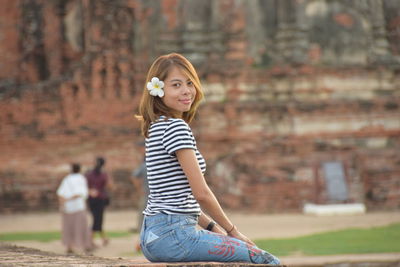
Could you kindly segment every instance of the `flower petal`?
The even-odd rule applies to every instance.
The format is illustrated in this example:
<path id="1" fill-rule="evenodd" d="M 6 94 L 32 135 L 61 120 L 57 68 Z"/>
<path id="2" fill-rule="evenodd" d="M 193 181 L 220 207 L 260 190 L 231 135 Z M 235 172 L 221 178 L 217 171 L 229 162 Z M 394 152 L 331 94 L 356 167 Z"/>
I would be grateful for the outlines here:
<path id="1" fill-rule="evenodd" d="M 154 84 L 158 83 L 159 81 L 160 80 L 156 77 L 154 77 L 151 79 L 151 83 Z"/>
<path id="2" fill-rule="evenodd" d="M 157 96 L 158 95 L 156 90 L 151 90 L 150 89 L 149 94 L 153 96 Z"/>
<path id="3" fill-rule="evenodd" d="M 148 82 L 146 87 L 147 87 L 148 90 L 152 90 L 154 87 L 152 83 L 150 82 Z"/>

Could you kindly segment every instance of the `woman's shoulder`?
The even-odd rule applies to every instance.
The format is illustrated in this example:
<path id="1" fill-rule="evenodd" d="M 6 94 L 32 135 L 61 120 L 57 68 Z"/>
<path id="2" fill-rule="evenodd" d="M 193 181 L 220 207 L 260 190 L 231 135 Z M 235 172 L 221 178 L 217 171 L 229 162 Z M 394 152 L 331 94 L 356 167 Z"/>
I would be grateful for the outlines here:
<path id="1" fill-rule="evenodd" d="M 74 174 L 70 174 L 68 177 L 69 180 L 75 181 L 80 180 L 78 181 L 85 180 L 86 182 L 86 179 L 84 175 L 80 173 L 72 173 Z"/>
<path id="2" fill-rule="evenodd" d="M 186 134 L 186 133 L 191 132 L 191 129 L 187 122 L 186 123 L 183 119 L 175 118 L 170 118 L 169 121 L 168 125 L 166 128 L 166 133 L 171 133 L 182 132 Z"/>

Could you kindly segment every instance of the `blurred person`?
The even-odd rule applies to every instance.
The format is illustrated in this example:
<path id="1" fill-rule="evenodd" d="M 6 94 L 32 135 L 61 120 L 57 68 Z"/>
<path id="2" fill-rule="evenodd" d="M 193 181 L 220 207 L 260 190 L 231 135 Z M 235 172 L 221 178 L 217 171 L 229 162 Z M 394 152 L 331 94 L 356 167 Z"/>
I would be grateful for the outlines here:
<path id="1" fill-rule="evenodd" d="M 145 143 L 141 141 L 138 145 L 138 152 L 143 155 L 143 159 L 141 163 L 138 168 L 137 168 L 132 172 L 132 176 L 131 180 L 135 188 L 136 192 L 139 192 L 138 210 L 136 227 L 133 228 L 133 232 L 141 232 L 141 228 L 143 221 L 143 212 L 147 204 L 147 200 L 149 192 L 148 189 L 147 176 L 145 158 Z M 140 244 L 136 244 L 136 250 L 139 251 L 140 249 Z"/>
<path id="2" fill-rule="evenodd" d="M 86 179 L 80 172 L 81 168 L 80 164 L 74 163 L 71 166 L 71 173 L 64 178 L 57 190 L 57 195 L 59 200 L 60 210 L 62 213 L 62 243 L 66 246 L 68 254 L 73 253 L 75 249 L 82 249 L 89 253 L 92 248 L 90 240 L 90 232 L 87 219 L 86 202 L 88 195 L 88 188 Z"/>
<path id="3" fill-rule="evenodd" d="M 145 146 L 144 142 L 140 142 L 137 147 L 139 147 L 138 152 L 143 155 L 143 159 L 140 165 L 132 172 L 132 176 L 131 180 L 137 192 L 139 192 L 140 198 L 139 197 L 138 207 L 138 211 L 137 226 L 134 230 L 140 233 L 143 220 L 143 212 L 147 204 L 147 198 L 149 193 L 148 189 L 147 176 L 145 158 Z"/>
<path id="4" fill-rule="evenodd" d="M 97 232 L 101 237 L 103 246 L 106 246 L 109 242 L 109 241 L 103 228 L 104 213 L 105 209 L 110 203 L 110 196 L 108 190 L 113 190 L 113 184 L 111 179 L 107 173 L 103 169 L 105 163 L 105 159 L 101 157 L 97 157 L 95 163 L 94 169 L 88 171 L 85 175 L 88 183 L 89 191 L 89 200 L 88 198 L 89 207 L 92 217 L 92 231 L 91 235 L 92 245 L 96 248 L 95 238 Z"/>
<path id="5" fill-rule="evenodd" d="M 267 252 L 260 249 L 236 227 L 224 212 L 215 196 L 205 181 L 204 174 L 206 167 L 205 160 L 197 149 L 196 142 L 189 125 L 195 114 L 203 95 L 199 79 L 195 69 L 189 61 L 180 54 L 173 53 L 158 57 L 151 66 L 148 72 L 137 118 L 141 121 L 143 135 L 146 139 L 146 162 L 149 193 L 141 234 L 141 245 L 142 251 L 146 258 L 153 262 L 182 262 L 205 261 L 228 262 L 243 262 L 263 264 L 280 264 L 279 259 Z M 196 229 L 197 224 L 204 229 Z"/>

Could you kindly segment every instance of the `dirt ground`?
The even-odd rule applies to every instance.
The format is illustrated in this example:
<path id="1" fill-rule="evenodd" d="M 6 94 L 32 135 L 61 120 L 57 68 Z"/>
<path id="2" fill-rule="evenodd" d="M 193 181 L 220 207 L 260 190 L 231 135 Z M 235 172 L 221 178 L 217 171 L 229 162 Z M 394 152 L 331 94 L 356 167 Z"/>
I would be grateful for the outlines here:
<path id="1" fill-rule="evenodd" d="M 321 232 L 349 228 L 367 228 L 377 226 L 381 226 L 400 222 L 400 212 L 377 212 L 358 215 L 315 216 L 300 214 L 248 214 L 229 212 L 228 215 L 241 231 L 252 239 L 294 237 Z M 0 216 L 0 233 L 15 232 L 56 231 L 60 231 L 60 214 L 56 212 L 50 213 L 31 213 L 3 215 Z M 102 246 L 95 250 L 93 254 L 97 256 L 109 258 L 119 258 L 139 260 L 144 260 L 143 254 L 135 252 L 135 246 L 138 240 L 138 234 L 133 234 L 128 237 L 118 238 L 113 238 L 107 246 Z M 390 253 L 388 254 L 348 255 L 341 255 L 326 257 L 307 257 L 300 255 L 294 255 L 281 258 L 285 264 L 291 265 L 295 265 L 300 263 L 305 264 L 320 261 L 327 262 L 358 259 L 373 260 L 400 260 L 400 253 Z M 110 210 L 106 212 L 104 228 L 108 231 L 126 231 L 136 226 L 136 219 L 137 213 L 133 210 Z M 60 240 L 49 242 L 20 241 L 11 243 L 16 245 L 38 249 L 44 251 L 53 252 L 62 254 L 65 250 L 60 241 Z"/>

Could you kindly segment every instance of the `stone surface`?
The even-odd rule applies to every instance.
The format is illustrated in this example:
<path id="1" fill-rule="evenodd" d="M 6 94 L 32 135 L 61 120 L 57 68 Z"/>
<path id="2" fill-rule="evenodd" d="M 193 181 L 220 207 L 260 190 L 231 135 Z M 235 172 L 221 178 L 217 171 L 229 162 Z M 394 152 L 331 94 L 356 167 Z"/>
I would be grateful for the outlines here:
<path id="1" fill-rule="evenodd" d="M 100 266 L 128 266 L 137 267 L 141 266 L 154 267 L 172 267 L 176 266 L 195 267 L 234 267 L 257 266 L 261 267 L 266 266 L 270 266 L 272 265 L 260 264 L 232 263 L 204 262 L 195 262 L 173 263 L 155 263 L 144 261 L 131 260 L 120 258 L 105 258 L 86 255 L 62 255 L 54 253 L 41 251 L 36 249 L 22 247 L 0 243 L 0 254 L 1 266 Z M 287 265 L 278 265 L 282 267 Z"/>
<path id="2" fill-rule="evenodd" d="M 273 266 L 271 265 L 257 264 L 235 263 L 201 262 L 169 263 L 153 263 L 141 260 L 131 260 L 120 258 L 107 258 L 85 255 L 62 255 L 54 253 L 41 251 L 36 249 L 11 245 L 0 243 L 0 266 L 81 266 L 94 266 L 98 267 L 107 266 L 158 267 L 175 267 L 179 266 L 192 267 L 244 267 L 248 266 L 253 267 Z M 343 266 L 352 267 L 396 267 L 400 266 L 400 262 L 397 255 L 387 256 L 381 259 L 375 255 L 350 255 L 350 257 L 337 256 L 323 257 L 309 257 L 306 259 L 302 258 L 297 260 L 294 257 L 290 265 L 280 265 L 278 266 L 315 267 L 339 267 Z"/>

